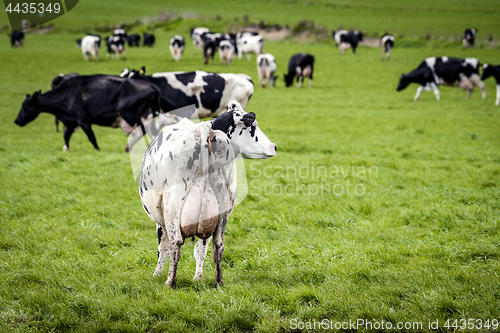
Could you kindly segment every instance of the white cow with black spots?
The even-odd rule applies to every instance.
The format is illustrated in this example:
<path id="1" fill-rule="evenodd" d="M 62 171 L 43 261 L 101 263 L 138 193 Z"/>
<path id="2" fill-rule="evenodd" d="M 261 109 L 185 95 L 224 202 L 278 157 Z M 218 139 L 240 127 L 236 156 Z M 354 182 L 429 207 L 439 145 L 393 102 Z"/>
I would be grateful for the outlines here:
<path id="1" fill-rule="evenodd" d="M 261 87 L 266 87 L 268 83 L 273 88 L 275 84 L 277 65 L 274 56 L 268 53 L 262 54 L 257 57 L 257 65 L 259 80 Z"/>
<path id="2" fill-rule="evenodd" d="M 254 113 L 246 113 L 238 102 L 232 100 L 228 106 L 228 111 L 214 120 L 196 124 L 185 118 L 178 124 L 166 127 L 151 142 L 144 156 L 140 181 L 140 195 L 144 209 L 151 219 L 156 223 L 159 241 L 158 252 L 158 261 L 154 276 L 161 276 L 166 259 L 170 256 L 170 265 L 166 284 L 175 287 L 176 283 L 176 272 L 181 253 L 181 248 L 186 238 L 200 238 L 195 245 L 196 273 L 193 280 L 200 280 L 209 242 L 213 236 L 212 250 L 215 267 L 215 287 L 223 284 L 221 265 L 224 248 L 223 238 L 228 219 L 234 207 L 237 189 L 235 155 L 241 154 L 244 158 L 265 159 L 276 155 L 276 147 L 257 126 Z"/>

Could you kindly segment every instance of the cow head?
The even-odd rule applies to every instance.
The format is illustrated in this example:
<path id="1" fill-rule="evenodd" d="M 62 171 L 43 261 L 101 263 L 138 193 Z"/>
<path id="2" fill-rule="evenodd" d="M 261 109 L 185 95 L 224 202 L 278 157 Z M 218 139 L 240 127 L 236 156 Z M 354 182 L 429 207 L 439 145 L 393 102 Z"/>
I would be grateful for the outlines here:
<path id="1" fill-rule="evenodd" d="M 15 121 L 16 124 L 20 126 L 24 126 L 35 119 L 40 113 L 37 107 L 39 94 L 41 94 L 41 91 L 37 91 L 32 95 L 27 94 L 25 100 L 22 105 L 21 109 Z"/>
<path id="2" fill-rule="evenodd" d="M 260 129 L 257 124 L 255 113 L 246 113 L 238 102 L 234 100 L 228 104 L 228 111 L 223 113 L 219 117 L 212 121 L 212 129 L 216 130 L 220 130 L 227 135 L 232 145 L 235 155 L 241 153 L 244 158 L 253 159 L 264 159 L 276 156 L 276 145 L 272 143 Z"/>
<path id="3" fill-rule="evenodd" d="M 399 86 L 398 84 L 397 90 L 398 92 L 406 88 L 412 81 L 408 78 L 407 79 L 407 75 L 403 74 L 402 74 L 399 80 Z"/>
<path id="4" fill-rule="evenodd" d="M 288 73 L 290 74 L 284 74 L 284 78 L 286 87 L 289 87 L 293 85 L 293 81 L 295 77 L 296 76 L 292 73 Z"/>

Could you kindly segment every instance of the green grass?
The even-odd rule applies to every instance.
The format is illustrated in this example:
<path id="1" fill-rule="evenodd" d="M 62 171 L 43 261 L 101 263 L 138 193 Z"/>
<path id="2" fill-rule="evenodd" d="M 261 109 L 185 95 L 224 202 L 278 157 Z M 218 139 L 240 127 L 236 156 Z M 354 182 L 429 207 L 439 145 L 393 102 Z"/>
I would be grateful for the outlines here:
<path id="1" fill-rule="evenodd" d="M 154 224 L 143 211 L 125 150 L 126 134 L 116 129 L 93 127 L 101 150 L 97 153 L 81 130 L 72 135 L 70 152 L 62 152 L 63 135 L 54 131 L 53 117 L 44 113 L 23 129 L 13 123 L 26 93 L 49 90 L 51 78 L 62 72 L 118 74 L 124 67 L 138 68 L 145 65 L 148 72 L 186 70 L 246 73 L 258 82 L 255 61 L 234 60 L 232 66 L 202 65 L 201 51 L 193 48 L 189 38 L 183 62 L 171 63 L 167 40 L 176 32 L 187 36 L 188 21 L 171 30 L 156 29 L 158 44 L 154 49 L 128 49 L 126 62 L 106 60 L 102 50 L 99 63 L 86 63 L 73 41 L 80 35 L 60 30 L 46 35 L 28 35 L 24 49 L 12 49 L 0 42 L 0 189 L 0 330 L 22 332 L 118 332 L 229 331 L 286 332 L 294 329 L 289 321 L 346 321 L 360 319 L 397 322 L 423 322 L 423 331 L 428 331 L 428 320 L 439 320 L 441 332 L 446 319 L 500 319 L 499 241 L 500 237 L 500 108 L 494 106 L 495 84 L 492 79 L 486 81 L 488 99 L 482 100 L 477 90 L 468 101 L 465 92 L 455 88 L 441 88 L 441 101 L 436 101 L 432 93 L 423 91 L 420 102 L 413 102 L 416 85 L 396 93 L 398 76 L 414 68 L 427 56 L 476 56 L 483 62 L 500 63 L 499 51 L 484 48 L 462 51 L 459 45 L 396 48 L 390 62 L 380 62 L 380 49 L 361 47 L 355 56 L 348 52 L 342 57 L 331 43 L 266 42 L 265 50 L 276 56 L 280 78 L 275 89 L 256 88 L 246 110 L 256 113 L 259 126 L 278 147 L 277 157 L 263 161 L 245 161 L 250 193 L 232 214 L 226 231 L 223 271 L 226 286 L 213 290 L 214 269 L 211 259 L 206 260 L 203 282 L 194 283 L 193 241 L 186 241 L 178 272 L 178 289 L 164 288 L 165 277 L 152 278 L 157 261 Z M 316 56 L 314 88 L 308 89 L 284 88 L 282 75 L 291 54 L 306 51 Z M 231 15 L 249 14 L 252 18 L 273 21 L 263 8 L 276 7 L 276 22 L 285 23 L 310 15 L 305 9 L 297 15 L 297 2 L 261 2 L 253 15 L 247 2 Z M 139 15 L 156 15 L 138 3 L 123 5 L 138 11 L 117 13 L 108 17 L 94 7 L 95 17 L 91 18 L 89 6 L 99 2 L 81 1 L 72 16 L 82 7 L 82 25 L 125 21 Z M 186 2 L 176 11 L 189 10 L 210 16 L 223 9 Z M 462 13 L 457 10 L 445 15 L 448 32 Z M 401 31 L 413 30 L 412 21 L 401 22 Z M 366 18 L 375 29 L 384 30 L 380 22 Z M 483 25 L 494 27 L 498 22 L 485 17 Z M 321 22 L 329 15 L 322 13 L 313 19 Z M 346 12 L 360 4 L 348 2 Z M 478 13 L 487 7 L 473 6 Z M 442 9 L 447 1 L 435 6 Z"/>

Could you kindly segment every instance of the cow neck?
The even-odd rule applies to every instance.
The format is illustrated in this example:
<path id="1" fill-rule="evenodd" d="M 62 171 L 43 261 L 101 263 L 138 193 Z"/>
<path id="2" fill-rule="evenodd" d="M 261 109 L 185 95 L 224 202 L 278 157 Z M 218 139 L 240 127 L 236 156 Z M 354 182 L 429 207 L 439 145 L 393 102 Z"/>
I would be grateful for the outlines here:
<path id="1" fill-rule="evenodd" d="M 65 100 L 59 96 L 61 94 L 53 93 L 53 91 L 46 92 L 48 93 L 38 95 L 36 100 L 37 104 L 37 108 L 41 114 L 43 112 L 52 114 L 59 117 L 63 115 L 68 113 L 64 111 L 64 106 Z"/>
<path id="2" fill-rule="evenodd" d="M 235 127 L 235 124 L 232 111 L 223 112 L 220 116 L 215 119 L 211 121 L 211 128 L 214 130 L 219 130 L 223 132 L 227 135 L 228 135 L 231 129 Z"/>

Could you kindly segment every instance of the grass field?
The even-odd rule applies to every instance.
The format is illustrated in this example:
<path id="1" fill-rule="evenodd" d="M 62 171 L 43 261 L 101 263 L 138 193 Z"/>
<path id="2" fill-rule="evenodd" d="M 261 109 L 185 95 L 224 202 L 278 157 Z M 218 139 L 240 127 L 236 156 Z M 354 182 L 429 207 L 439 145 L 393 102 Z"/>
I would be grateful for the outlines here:
<path id="1" fill-rule="evenodd" d="M 494 106 L 495 80 L 486 81 L 487 97 L 484 101 L 477 90 L 468 101 L 458 88 L 441 88 L 440 102 L 429 92 L 422 93 L 420 101 L 414 102 L 415 85 L 397 94 L 398 77 L 416 67 L 427 56 L 477 57 L 483 62 L 500 64 L 500 50 L 485 48 L 462 51 L 459 44 L 442 47 L 436 42 L 417 47 L 395 48 L 390 62 L 380 62 L 380 49 L 361 47 L 356 55 L 340 55 L 332 43 L 266 42 L 265 50 L 276 56 L 280 78 L 275 89 L 257 88 L 246 109 L 257 114 L 258 125 L 278 147 L 277 157 L 263 161 L 245 161 L 250 194 L 233 212 L 226 231 L 223 270 L 225 287 L 213 289 L 213 261 L 207 258 L 203 282 L 194 283 L 193 241 L 186 241 L 177 276 L 178 289 L 164 288 L 165 277 L 153 278 L 157 258 L 154 223 L 144 214 L 125 149 L 126 137 L 122 131 L 94 126 L 101 151 L 95 151 L 82 130 L 73 134 L 70 151 L 64 153 L 62 133 L 55 133 L 53 117 L 44 113 L 23 129 L 13 123 L 26 94 L 49 89 L 52 77 L 66 72 L 119 74 L 125 67 L 146 67 L 148 72 L 184 70 L 247 73 L 258 83 L 255 60 L 234 60 L 229 68 L 216 63 L 203 67 L 201 51 L 192 47 L 190 38 L 182 63 L 171 63 L 167 42 L 176 32 L 187 37 L 189 25 L 199 19 L 217 27 L 226 21 L 208 21 L 217 14 L 232 12 L 228 20 L 248 14 L 252 20 L 293 24 L 307 17 L 332 28 L 338 25 L 353 26 L 372 31 L 386 31 L 385 23 L 393 25 L 389 30 L 418 35 L 427 33 L 429 22 L 440 20 L 435 32 L 450 36 L 465 29 L 464 15 L 485 34 L 498 36 L 500 7 L 494 1 L 483 1 L 473 6 L 458 1 L 446 12 L 452 1 L 411 1 L 398 7 L 393 1 L 373 6 L 361 1 L 324 2 L 267 1 L 254 7 L 246 3 L 223 1 L 220 7 L 211 8 L 206 4 L 187 0 L 177 7 L 153 3 L 150 10 L 141 3 L 124 3 L 115 13 L 99 1 L 83 1 L 69 14 L 54 22 L 59 29 L 46 35 L 28 35 L 23 49 L 10 49 L 6 39 L 0 46 L 0 221 L 0 330 L 20 332 L 247 332 L 307 332 L 298 322 L 362 320 L 391 323 L 422 322 L 405 331 L 430 331 L 429 322 L 440 322 L 436 331 L 450 331 L 443 326 L 448 319 L 500 320 L 500 108 Z M 155 30 L 158 45 L 152 49 L 127 49 L 127 61 L 106 60 L 103 49 L 99 63 L 86 63 L 73 41 L 82 35 L 70 32 L 71 28 L 133 21 L 139 16 L 154 16 L 161 9 L 198 14 L 199 18 Z M 285 88 L 282 78 L 290 55 L 306 51 L 316 56 L 314 87 L 310 89 Z M 332 22 L 324 8 L 335 5 L 346 21 Z M 373 15 L 387 6 L 389 14 L 411 19 L 387 21 Z M 425 13 L 433 12 L 427 22 Z"/>

